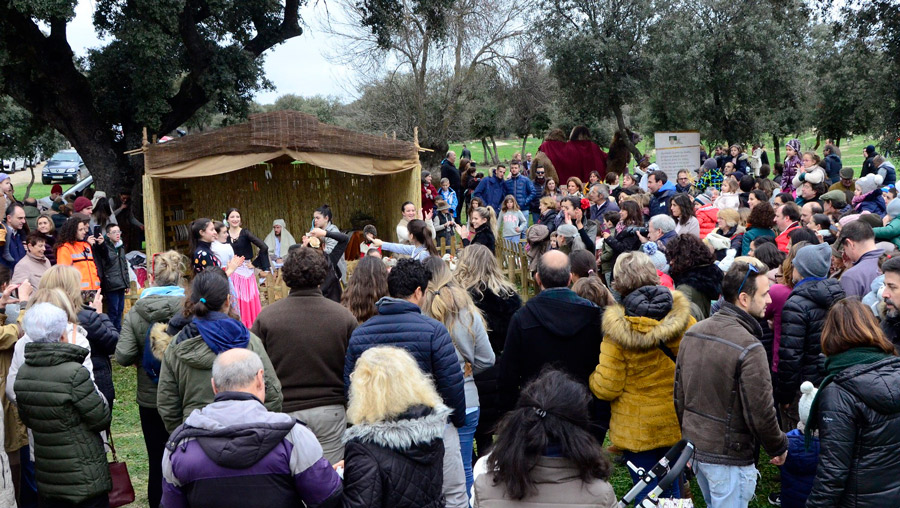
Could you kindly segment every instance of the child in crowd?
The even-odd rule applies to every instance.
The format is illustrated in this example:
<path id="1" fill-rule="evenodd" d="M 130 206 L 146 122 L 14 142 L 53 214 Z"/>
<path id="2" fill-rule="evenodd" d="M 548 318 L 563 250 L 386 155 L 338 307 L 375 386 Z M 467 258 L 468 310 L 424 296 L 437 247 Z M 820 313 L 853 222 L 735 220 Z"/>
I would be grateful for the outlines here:
<path id="1" fill-rule="evenodd" d="M 513 195 L 507 195 L 504 199 L 501 209 L 501 213 L 500 220 L 502 224 L 502 235 L 504 239 L 514 242 L 518 242 L 527 227 L 528 222 L 526 217 L 521 211 L 515 198 Z"/>
<path id="2" fill-rule="evenodd" d="M 438 197 L 446 202 L 449 208 L 452 218 L 456 219 L 456 209 L 459 202 L 456 192 L 450 188 L 450 181 L 446 178 L 442 178 L 440 181 L 441 188 L 438 192 Z"/>
<path id="3" fill-rule="evenodd" d="M 781 173 L 782 178 L 781 183 L 782 192 L 795 193 L 796 189 L 793 185 L 793 178 L 802 169 L 802 161 L 800 157 L 800 142 L 796 139 L 791 139 L 786 146 L 786 156 Z M 778 168 L 776 164 L 776 173 L 778 172 Z"/>
<path id="4" fill-rule="evenodd" d="M 804 433 L 812 403 L 818 391 L 811 382 L 807 381 L 801 385 L 800 391 L 799 410 L 800 421 L 796 428 L 787 433 L 788 441 L 788 455 L 784 464 L 781 468 L 782 480 L 782 491 L 780 495 L 780 505 L 784 508 L 800 508 L 805 507 L 815 479 L 819 457 L 820 442 L 816 431 L 807 444 Z M 771 494 L 771 499 L 778 494 Z"/>
<path id="5" fill-rule="evenodd" d="M 438 248 L 443 244 L 449 246 L 454 234 L 456 224 L 453 214 L 453 207 L 449 202 L 439 198 L 435 202 L 435 213 L 432 219 L 436 233 L 436 241 Z M 443 188 L 443 180 L 447 180 L 442 178 L 442 190 Z M 455 197 L 455 193 L 452 195 Z"/>
<path id="6" fill-rule="evenodd" d="M 740 202 L 738 193 L 739 189 L 739 184 L 735 178 L 731 177 L 732 178 L 726 178 L 722 185 L 722 191 L 718 198 L 713 203 L 716 208 L 720 209 L 729 209 L 738 210 Z"/>
<path id="7" fill-rule="evenodd" d="M 363 240 L 360 244 L 360 258 L 370 255 L 370 251 L 373 249 L 380 253 L 382 248 L 376 247 L 370 239 L 377 237 L 377 228 L 373 225 L 370 224 L 363 227 Z"/>

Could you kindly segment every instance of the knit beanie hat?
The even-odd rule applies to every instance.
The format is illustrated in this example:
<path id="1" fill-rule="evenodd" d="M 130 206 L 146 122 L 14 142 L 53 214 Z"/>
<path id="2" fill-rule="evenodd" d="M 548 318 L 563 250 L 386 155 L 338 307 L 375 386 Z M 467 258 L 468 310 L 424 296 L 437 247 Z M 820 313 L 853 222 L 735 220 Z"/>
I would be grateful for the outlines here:
<path id="1" fill-rule="evenodd" d="M 874 145 L 868 145 L 865 149 L 865 150 L 869 156 L 871 156 L 876 153 L 876 150 Z"/>
<path id="2" fill-rule="evenodd" d="M 892 219 L 897 218 L 900 214 L 900 199 L 893 199 L 887 206 L 886 211 L 887 209 L 887 215 Z"/>
<path id="3" fill-rule="evenodd" d="M 641 248 L 644 253 L 648 255 L 658 271 L 665 273 L 668 273 L 669 267 L 665 254 L 660 251 L 657 242 L 648 242 L 643 244 Z"/>
<path id="4" fill-rule="evenodd" d="M 557 228 L 557 233 L 561 236 L 568 238 L 572 238 L 578 236 L 578 232 L 577 228 L 573 225 L 567 224 L 563 224 Z"/>
<path id="5" fill-rule="evenodd" d="M 702 167 L 707 171 L 711 171 L 712 170 L 717 169 L 718 165 L 716 160 L 713 158 L 709 158 L 704 162 Z"/>
<path id="6" fill-rule="evenodd" d="M 812 277 L 827 277 L 831 266 L 831 259 L 832 255 L 830 246 L 826 243 L 815 245 L 807 245 L 798 250 L 796 255 L 793 260 L 793 266 L 803 278 Z"/>
<path id="7" fill-rule="evenodd" d="M 705 206 L 711 204 L 712 200 L 711 198 L 704 193 L 698 195 L 694 198 L 695 202 L 701 205 L 701 206 Z"/>
<path id="8" fill-rule="evenodd" d="M 800 142 L 798 139 L 791 139 L 787 144 L 786 146 L 792 148 L 799 157 L 800 149 L 801 149 Z"/>
<path id="9" fill-rule="evenodd" d="M 801 384 L 800 390 L 801 392 L 798 409 L 800 422 L 805 426 L 806 426 L 809 416 L 810 409 L 814 399 L 818 391 L 811 382 L 806 381 Z"/>
<path id="10" fill-rule="evenodd" d="M 0 173 L 0 182 L 10 178 L 10 177 L 8 174 L 4 173 Z"/>
<path id="11" fill-rule="evenodd" d="M 75 213 L 79 213 L 86 208 L 93 206 L 90 200 L 84 196 L 80 196 L 73 202 L 73 208 Z"/>
<path id="12" fill-rule="evenodd" d="M 59 184 L 54 184 L 51 188 L 51 194 L 62 194 L 63 190 L 62 191 L 62 186 Z"/>
<path id="13" fill-rule="evenodd" d="M 872 173 L 860 178 L 856 181 L 856 185 L 863 195 L 868 194 L 880 187 L 883 181 L 883 177 L 881 175 Z"/>

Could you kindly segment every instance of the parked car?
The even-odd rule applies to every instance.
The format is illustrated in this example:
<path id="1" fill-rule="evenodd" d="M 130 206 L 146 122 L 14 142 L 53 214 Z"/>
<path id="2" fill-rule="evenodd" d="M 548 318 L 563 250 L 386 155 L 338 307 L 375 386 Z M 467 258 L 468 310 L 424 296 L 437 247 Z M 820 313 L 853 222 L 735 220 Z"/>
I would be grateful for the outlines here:
<path id="1" fill-rule="evenodd" d="M 71 183 L 75 183 L 89 175 L 84 163 L 82 159 L 74 149 L 61 150 L 52 156 L 42 170 L 42 183 L 46 185 L 56 182 Z"/>

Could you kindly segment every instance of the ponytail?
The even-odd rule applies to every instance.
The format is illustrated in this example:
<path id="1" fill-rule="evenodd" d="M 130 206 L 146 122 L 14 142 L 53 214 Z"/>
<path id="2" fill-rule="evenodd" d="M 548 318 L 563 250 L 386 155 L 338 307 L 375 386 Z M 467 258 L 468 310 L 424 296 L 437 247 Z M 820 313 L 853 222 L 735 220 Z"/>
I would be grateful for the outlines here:
<path id="1" fill-rule="evenodd" d="M 497 234 L 497 220 L 496 216 L 495 211 L 492 206 L 485 206 L 474 209 L 473 212 L 477 212 L 483 219 L 486 219 L 486 223 L 495 237 Z"/>
<path id="2" fill-rule="evenodd" d="M 407 228 L 410 234 L 412 234 L 415 240 L 424 246 L 431 256 L 435 256 L 440 255 L 438 251 L 425 222 L 419 219 L 414 219 L 408 223 Z"/>

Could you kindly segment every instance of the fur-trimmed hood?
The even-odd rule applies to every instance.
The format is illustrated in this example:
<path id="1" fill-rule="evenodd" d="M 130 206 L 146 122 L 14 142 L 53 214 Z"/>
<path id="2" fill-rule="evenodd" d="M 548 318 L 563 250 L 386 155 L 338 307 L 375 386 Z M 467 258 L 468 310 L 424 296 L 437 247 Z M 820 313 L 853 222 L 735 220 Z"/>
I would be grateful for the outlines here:
<path id="1" fill-rule="evenodd" d="M 672 302 L 670 308 L 663 318 L 658 320 L 651 317 L 639 316 L 637 312 L 626 312 L 625 306 L 618 304 L 608 307 L 603 316 L 603 329 L 605 333 L 605 340 L 610 339 L 626 349 L 648 350 L 656 347 L 661 343 L 667 343 L 681 338 L 685 332 L 694 322 L 690 310 L 690 301 L 679 291 L 671 290 Z M 645 292 L 656 300 L 663 296 L 660 291 L 671 291 L 663 286 L 648 286 L 637 290 Z"/>
<path id="2" fill-rule="evenodd" d="M 149 332 L 151 352 L 157 360 L 162 361 L 166 350 L 174 338 L 166 333 L 167 323 L 161 322 L 159 323 L 154 323 Z"/>
<path id="3" fill-rule="evenodd" d="M 433 409 L 425 406 L 415 406 L 400 415 L 396 419 L 355 425 L 345 431 L 342 439 L 344 443 L 354 441 L 366 444 L 371 444 L 397 451 L 406 451 L 421 445 L 426 445 L 442 437 L 451 411 L 449 407 L 443 405 L 439 405 Z"/>

